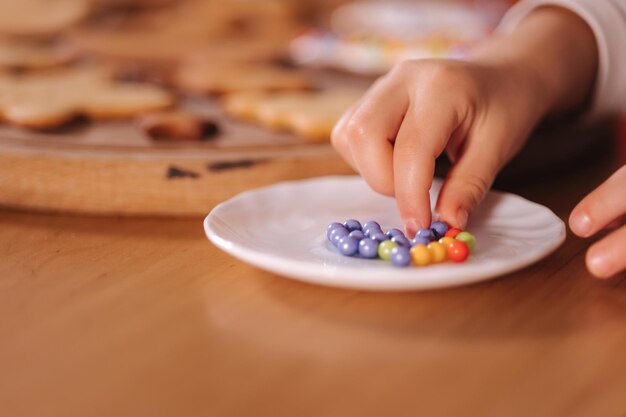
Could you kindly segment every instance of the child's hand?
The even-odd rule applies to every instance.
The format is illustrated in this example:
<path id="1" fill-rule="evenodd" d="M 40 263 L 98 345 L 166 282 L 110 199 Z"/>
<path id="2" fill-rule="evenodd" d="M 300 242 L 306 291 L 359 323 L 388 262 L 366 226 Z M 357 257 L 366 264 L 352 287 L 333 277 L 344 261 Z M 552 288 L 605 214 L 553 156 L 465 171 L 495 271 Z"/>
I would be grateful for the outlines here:
<path id="1" fill-rule="evenodd" d="M 345 160 L 355 168 L 375 191 L 395 197 L 407 231 L 411 236 L 417 229 L 430 226 L 431 210 L 428 192 L 433 178 L 435 159 L 445 150 L 454 163 L 437 202 L 437 210 L 441 219 L 461 228 L 465 227 L 468 215 L 484 197 L 500 168 L 514 156 L 538 121 L 547 114 L 581 107 L 589 96 L 594 82 L 597 59 L 595 39 L 588 25 L 574 14 L 558 7 L 544 7 L 536 10 L 523 20 L 513 34 L 488 41 L 468 62 L 445 60 L 418 60 L 404 62 L 379 79 L 363 98 L 344 115 L 333 131 L 332 142 Z"/>
<path id="2" fill-rule="evenodd" d="M 622 223 L 626 215 L 626 166 L 623 166 L 606 181 L 580 202 L 573 210 L 569 220 L 570 226 L 573 232 L 582 237 L 589 237 L 603 229 L 616 224 L 621 227 L 590 247 L 587 253 L 586 264 L 591 273 L 602 278 L 607 278 L 620 272 L 626 270 L 626 225 Z"/>
<path id="3" fill-rule="evenodd" d="M 539 108 L 534 102 L 536 89 L 512 68 L 507 69 L 481 64 L 439 60 L 415 60 L 402 63 L 376 82 L 363 98 L 344 115 L 333 131 L 332 143 L 348 163 L 362 175 L 371 188 L 380 193 L 396 197 L 399 209 L 407 230 L 411 235 L 419 229 L 430 225 L 431 215 L 429 192 L 434 173 L 435 159 L 445 150 L 454 164 L 443 187 L 437 206 L 439 217 L 457 227 L 465 227 L 468 215 L 484 197 L 499 170 L 522 146 L 525 139 L 541 115 Z"/>

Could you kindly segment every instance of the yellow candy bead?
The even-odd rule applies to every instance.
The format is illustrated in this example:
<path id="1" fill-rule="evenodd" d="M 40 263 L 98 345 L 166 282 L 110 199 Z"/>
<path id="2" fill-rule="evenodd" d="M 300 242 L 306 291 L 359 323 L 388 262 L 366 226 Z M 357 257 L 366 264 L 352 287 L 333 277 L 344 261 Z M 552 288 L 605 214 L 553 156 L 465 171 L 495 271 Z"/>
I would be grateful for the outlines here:
<path id="1" fill-rule="evenodd" d="M 438 242 L 442 244 L 447 249 L 451 243 L 452 243 L 456 240 L 454 238 L 448 237 L 442 237 Z"/>
<path id="2" fill-rule="evenodd" d="M 432 260 L 435 263 L 439 263 L 444 262 L 447 258 L 447 247 L 442 244 L 438 242 L 432 242 L 427 245 L 428 250 L 431 252 Z"/>
<path id="3" fill-rule="evenodd" d="M 410 250 L 411 257 L 413 262 L 416 266 L 425 266 L 429 265 L 432 261 L 432 255 L 430 250 L 424 245 L 414 245 Z"/>

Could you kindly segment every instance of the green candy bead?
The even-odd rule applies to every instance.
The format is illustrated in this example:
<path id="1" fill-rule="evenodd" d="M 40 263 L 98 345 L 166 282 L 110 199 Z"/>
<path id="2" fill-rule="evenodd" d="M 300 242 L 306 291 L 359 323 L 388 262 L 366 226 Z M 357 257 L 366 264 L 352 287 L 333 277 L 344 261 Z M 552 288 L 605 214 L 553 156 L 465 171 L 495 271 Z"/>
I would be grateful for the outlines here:
<path id="1" fill-rule="evenodd" d="M 474 235 L 466 231 L 463 231 L 458 234 L 455 239 L 459 241 L 461 241 L 467 244 L 471 252 L 473 252 L 475 248 L 476 244 L 476 239 Z"/>
<path id="2" fill-rule="evenodd" d="M 381 242 L 378 247 L 378 255 L 382 260 L 389 261 L 391 257 L 391 250 L 399 245 L 395 242 L 388 240 L 385 241 Z"/>

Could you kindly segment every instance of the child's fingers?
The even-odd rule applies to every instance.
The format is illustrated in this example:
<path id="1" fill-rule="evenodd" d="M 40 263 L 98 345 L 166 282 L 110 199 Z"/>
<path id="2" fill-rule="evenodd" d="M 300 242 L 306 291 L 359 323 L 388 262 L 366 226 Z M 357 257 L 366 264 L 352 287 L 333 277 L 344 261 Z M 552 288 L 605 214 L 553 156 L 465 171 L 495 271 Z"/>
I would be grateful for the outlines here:
<path id="1" fill-rule="evenodd" d="M 626 270 L 626 258 L 624 255 L 626 252 L 626 226 L 623 226 L 600 241 L 591 246 L 586 255 L 586 263 L 589 270 L 592 274 L 600 278 L 608 278 L 622 271 Z"/>
<path id="2" fill-rule="evenodd" d="M 494 141 L 483 140 L 479 142 L 470 144 L 450 170 L 440 193 L 437 205 L 437 211 L 441 219 L 459 228 L 465 228 L 469 214 L 478 206 L 490 188 L 500 167 L 499 162 L 501 158 Z"/>
<path id="3" fill-rule="evenodd" d="M 381 194 L 394 195 L 393 176 L 393 142 L 408 105 L 408 96 L 405 90 L 392 85 L 392 81 L 384 78 L 369 90 L 356 108 L 342 124 L 341 128 L 336 133 L 333 138 L 333 142 L 338 148 L 347 147 L 355 166 L 370 187 Z"/>
<path id="4" fill-rule="evenodd" d="M 581 201 L 573 210 L 569 220 L 570 226 L 573 232 L 582 237 L 587 237 L 592 235 L 602 229 L 615 219 L 626 213 L 626 165 L 616 172 L 606 181 L 597 188 Z"/>
<path id="5" fill-rule="evenodd" d="M 360 100 L 358 102 L 352 105 L 342 116 L 333 129 L 331 136 L 331 142 L 334 148 L 338 151 L 341 156 L 354 170 L 358 172 L 357 168 L 352 155 L 349 144 L 344 138 L 343 132 L 345 131 L 347 122 L 351 120 L 352 116 L 360 104 Z"/>
<path id="6" fill-rule="evenodd" d="M 412 236 L 421 228 L 429 227 L 431 219 L 431 212 L 429 192 L 434 174 L 435 160 L 442 152 L 452 132 L 456 129 L 458 122 L 454 110 L 443 101 L 437 105 L 431 100 L 426 100 L 427 105 L 411 105 L 399 129 L 394 148 L 394 188 L 399 210 L 408 234 Z"/>

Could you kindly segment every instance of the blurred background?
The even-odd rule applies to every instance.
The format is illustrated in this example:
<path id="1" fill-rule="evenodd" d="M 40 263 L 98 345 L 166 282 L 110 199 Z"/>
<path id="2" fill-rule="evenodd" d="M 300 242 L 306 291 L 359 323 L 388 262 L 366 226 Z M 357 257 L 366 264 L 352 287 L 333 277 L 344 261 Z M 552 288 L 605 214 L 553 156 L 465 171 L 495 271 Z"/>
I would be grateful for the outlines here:
<path id="1" fill-rule="evenodd" d="M 399 61 L 414 58 L 465 58 L 471 48 L 491 35 L 502 15 L 515 1 L 499 0 L 450 1 L 234 0 L 0 0 L 0 109 L 4 125 L 0 127 L 0 145 L 9 138 L 39 146 L 59 143 L 110 149 L 176 150 L 181 149 L 217 152 L 246 149 L 243 167 L 253 157 L 272 147 L 299 147 L 303 154 L 313 155 L 328 146 L 330 133 L 335 122 L 375 79 Z M 560 120 L 542 125 L 525 150 L 501 174 L 496 185 L 506 188 L 517 182 L 526 182 L 567 171 L 612 149 L 617 130 L 615 121 L 603 121 L 587 126 Z M 346 166 L 331 165 L 331 158 L 325 157 L 328 166 L 322 171 L 309 170 L 306 176 L 348 172 Z M 199 173 L 182 169 L 168 165 L 168 176 L 199 177 Z M 293 169 L 286 166 L 270 180 L 294 178 Z M 437 174 L 445 175 L 448 161 L 441 157 Z M 204 205 L 196 211 L 202 212 L 211 207 Z"/>

